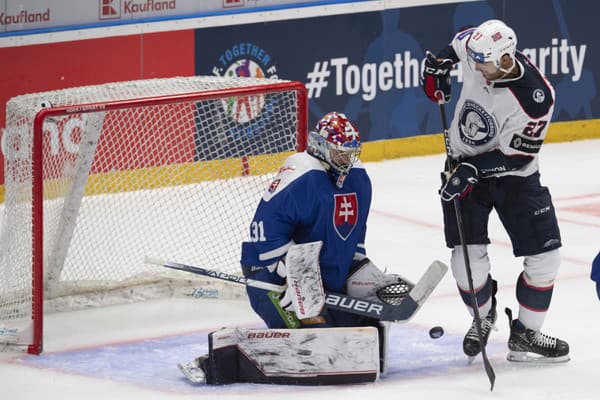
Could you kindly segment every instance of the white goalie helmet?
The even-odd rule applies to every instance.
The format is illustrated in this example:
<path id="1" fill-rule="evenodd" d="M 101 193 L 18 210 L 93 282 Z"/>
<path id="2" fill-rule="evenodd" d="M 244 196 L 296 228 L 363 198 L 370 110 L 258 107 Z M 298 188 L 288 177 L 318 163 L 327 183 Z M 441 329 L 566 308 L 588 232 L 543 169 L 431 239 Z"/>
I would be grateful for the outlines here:
<path id="1" fill-rule="evenodd" d="M 513 60 L 516 51 L 517 39 L 515 32 L 502 21 L 496 19 L 492 19 L 485 22 L 478 26 L 472 34 L 468 42 L 467 51 L 470 58 L 475 62 L 482 63 L 492 61 L 496 67 L 500 69 L 501 59 L 504 54 L 509 54 Z"/>

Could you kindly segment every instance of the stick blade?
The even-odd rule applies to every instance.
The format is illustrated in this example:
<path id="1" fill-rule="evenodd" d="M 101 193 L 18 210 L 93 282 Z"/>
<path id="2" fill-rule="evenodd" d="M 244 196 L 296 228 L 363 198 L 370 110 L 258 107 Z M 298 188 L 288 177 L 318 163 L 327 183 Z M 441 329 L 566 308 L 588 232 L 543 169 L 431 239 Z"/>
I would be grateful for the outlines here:
<path id="1" fill-rule="evenodd" d="M 437 286 L 447 272 L 448 268 L 442 261 L 435 260 L 429 267 L 403 301 L 400 307 L 393 312 L 393 318 L 389 319 L 398 322 L 406 322 L 413 318 L 429 296 Z"/>
<path id="2" fill-rule="evenodd" d="M 414 287 L 410 292 L 409 295 L 414 301 L 421 306 L 437 286 L 448 270 L 448 266 L 440 261 L 435 259 Z"/>

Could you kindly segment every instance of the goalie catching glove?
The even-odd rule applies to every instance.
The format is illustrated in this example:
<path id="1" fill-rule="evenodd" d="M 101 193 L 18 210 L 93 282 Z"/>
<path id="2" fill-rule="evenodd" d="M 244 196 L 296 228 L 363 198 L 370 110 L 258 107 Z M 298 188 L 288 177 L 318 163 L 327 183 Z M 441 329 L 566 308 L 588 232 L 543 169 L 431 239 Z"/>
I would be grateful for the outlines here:
<path id="1" fill-rule="evenodd" d="M 399 275 L 391 274 L 387 274 L 380 270 L 370 259 L 365 257 L 354 265 L 346 282 L 346 290 L 349 296 L 375 301 L 380 301 L 387 304 L 396 305 L 400 304 L 414 286 L 414 284 L 408 281 Z"/>

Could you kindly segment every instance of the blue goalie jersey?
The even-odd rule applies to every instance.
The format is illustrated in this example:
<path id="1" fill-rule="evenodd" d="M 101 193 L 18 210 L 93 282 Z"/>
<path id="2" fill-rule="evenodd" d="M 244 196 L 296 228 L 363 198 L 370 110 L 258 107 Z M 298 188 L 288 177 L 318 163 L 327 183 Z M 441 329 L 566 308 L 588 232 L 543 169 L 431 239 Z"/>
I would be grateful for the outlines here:
<path id="1" fill-rule="evenodd" d="M 355 164 L 346 178 L 342 189 L 338 189 L 332 182 L 326 170 L 317 159 L 305 153 L 296 153 L 286 159 L 278 174 L 262 197 L 250 226 L 250 240 L 242 244 L 241 262 L 245 275 L 257 279 L 282 285 L 283 281 L 276 273 L 269 273 L 267 267 L 281 258 L 292 245 L 316 241 L 323 241 L 320 257 L 320 266 L 325 290 L 339 291 L 343 288 L 356 253 L 365 254 L 364 242 L 366 231 L 366 223 L 370 207 L 372 191 L 370 179 L 359 161 Z"/>

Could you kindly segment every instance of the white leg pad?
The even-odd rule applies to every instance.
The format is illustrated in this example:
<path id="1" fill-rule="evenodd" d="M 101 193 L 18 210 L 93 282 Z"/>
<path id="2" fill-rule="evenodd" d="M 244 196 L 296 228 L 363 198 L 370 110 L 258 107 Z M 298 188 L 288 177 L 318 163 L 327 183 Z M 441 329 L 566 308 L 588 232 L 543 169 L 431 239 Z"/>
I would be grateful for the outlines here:
<path id="1" fill-rule="evenodd" d="M 467 247 L 474 287 L 476 290 L 485 284 L 491 268 L 486 245 L 468 245 Z M 457 246 L 452 250 L 451 261 L 451 267 L 453 275 L 459 287 L 464 290 L 468 290 L 469 286 L 464 259 L 462 246 Z"/>
<path id="2" fill-rule="evenodd" d="M 559 250 L 555 249 L 547 252 L 531 256 L 525 256 L 523 264 L 524 270 L 524 278 L 529 285 L 540 287 L 546 287 L 553 284 L 558 272 L 561 260 Z"/>
<path id="3" fill-rule="evenodd" d="M 380 375 L 380 356 L 379 335 L 376 327 L 353 327 L 347 328 L 279 329 L 264 329 L 226 328 L 209 334 L 209 353 L 203 366 L 204 376 L 197 380 L 212 384 L 222 384 L 240 382 L 292 384 L 340 384 L 376 381 Z"/>

